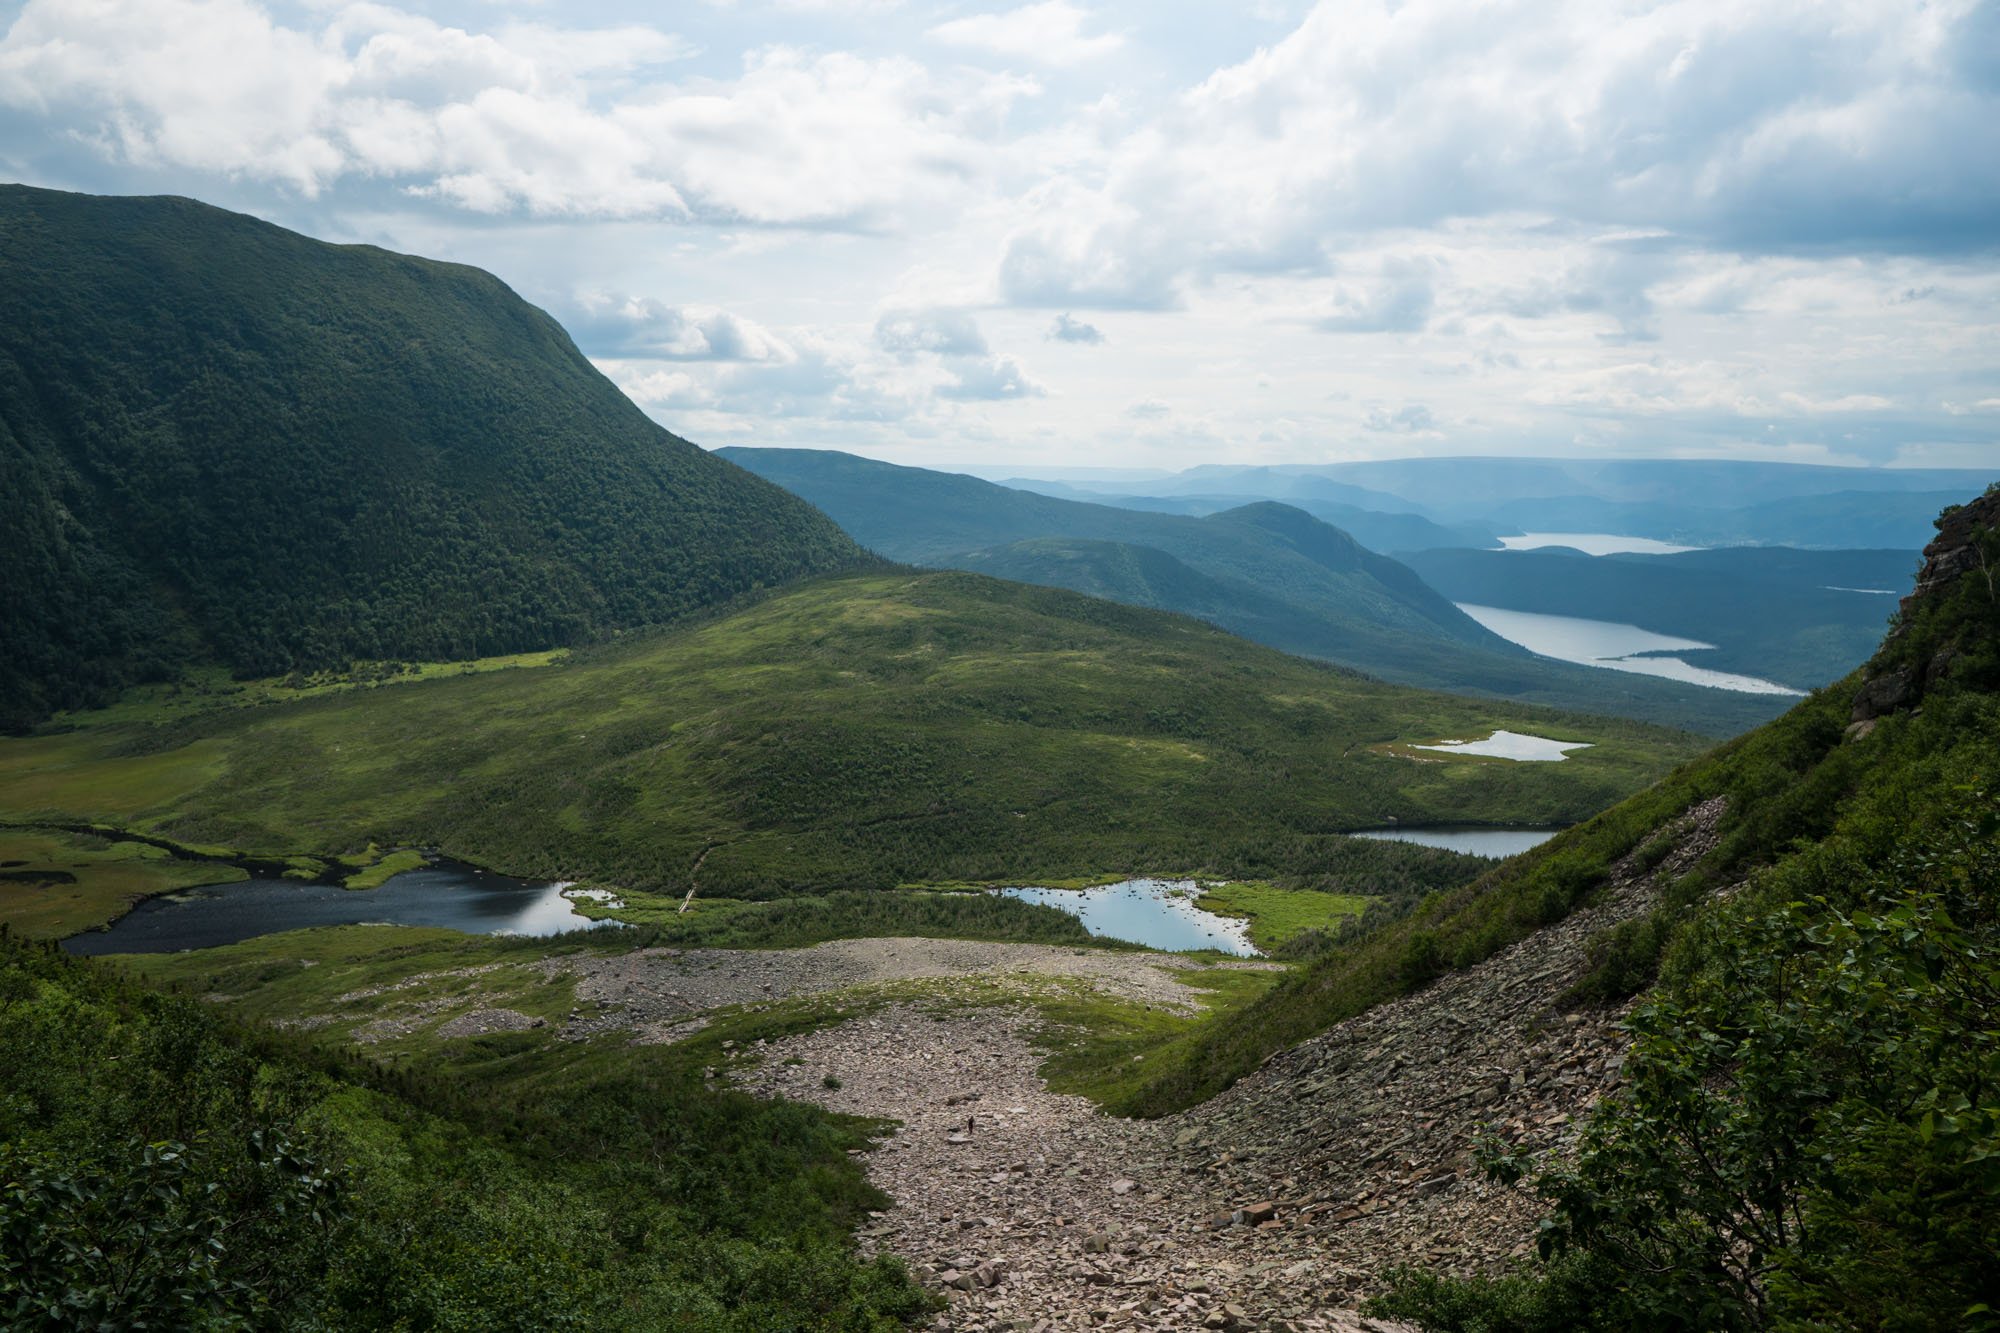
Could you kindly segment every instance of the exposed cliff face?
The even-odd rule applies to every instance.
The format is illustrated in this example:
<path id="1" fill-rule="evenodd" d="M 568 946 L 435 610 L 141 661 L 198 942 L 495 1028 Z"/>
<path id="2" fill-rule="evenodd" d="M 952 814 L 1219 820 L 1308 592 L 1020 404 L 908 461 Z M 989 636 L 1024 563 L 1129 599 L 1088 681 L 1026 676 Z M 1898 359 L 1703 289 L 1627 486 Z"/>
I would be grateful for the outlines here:
<path id="1" fill-rule="evenodd" d="M 1936 522 L 1940 535 L 1927 545 L 1913 592 L 1901 601 L 1906 617 L 1917 603 L 1941 593 L 1966 575 L 1979 572 L 1990 595 L 1994 591 L 1996 571 L 1991 550 L 1994 529 L 2000 526 L 2000 490 L 1991 489 L 1984 495 L 1968 504 L 1946 510 Z"/>
<path id="2" fill-rule="evenodd" d="M 1919 706 L 1923 697 L 1989 654 L 2000 625 L 2000 489 L 1991 489 L 1977 500 L 1945 511 L 1937 520 L 1938 536 L 1926 546 L 1912 593 L 1902 599 L 1899 620 L 1868 668 L 1853 705 L 1850 735 L 1866 735 L 1877 718 Z"/>

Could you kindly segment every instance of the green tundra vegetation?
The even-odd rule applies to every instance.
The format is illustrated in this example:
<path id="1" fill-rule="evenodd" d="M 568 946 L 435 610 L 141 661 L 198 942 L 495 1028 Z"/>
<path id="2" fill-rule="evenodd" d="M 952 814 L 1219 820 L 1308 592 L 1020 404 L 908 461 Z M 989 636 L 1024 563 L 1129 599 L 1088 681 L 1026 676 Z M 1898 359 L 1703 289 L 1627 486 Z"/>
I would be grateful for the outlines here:
<path id="1" fill-rule="evenodd" d="M 515 1033 L 460 1042 L 460 1055 L 415 1067 L 361 1059 L 267 1027 L 239 1027 L 207 1006 L 0 931 L 0 1059 L 9 1071 L 0 1111 L 0 1319 L 9 1329 L 485 1329 L 894 1330 L 925 1310 L 928 1301 L 893 1260 L 857 1260 L 846 1235 L 863 1210 L 883 1204 L 849 1156 L 871 1128 L 798 1103 L 764 1101 L 707 1086 L 699 1068 L 671 1048 L 519 1043 Z"/>
<path id="2" fill-rule="evenodd" d="M 218 664 L 241 676 L 270 676 L 370 659 L 455 659 L 543 649 L 663 621 L 790 579 L 855 563 L 861 554 L 823 514 L 656 426 L 585 360 L 558 324 L 484 272 L 358 246 L 332 246 L 186 199 L 95 197 L 0 185 L 0 532 L 0 615 L 9 644 L 0 664 L 0 729 L 22 729 L 58 709 L 105 703 L 130 683 L 172 679 L 193 664 Z"/>
<path id="3" fill-rule="evenodd" d="M 707 621 L 573 652 L 554 664 L 320 693 L 294 702 L 198 709 L 182 699 L 149 724 L 127 708 L 0 744 L 0 823 L 121 829 L 229 860 L 315 858 L 361 868 L 374 849 L 424 847 L 515 874 L 592 881 L 630 890 L 757 900 L 941 882 L 1033 882 L 1144 873 L 1277 880 L 1287 886 L 1408 899 L 1464 879 L 1479 862 L 1435 849 L 1341 837 L 1340 832 L 1393 820 L 1560 824 L 1588 816 L 1697 751 L 1695 738 L 1645 725 L 1412 691 L 1282 655 L 1183 618 L 960 573 L 889 571 L 826 577 Z M 1558 764 L 1379 752 L 1387 742 L 1482 737 L 1498 726 L 1590 743 Z"/>

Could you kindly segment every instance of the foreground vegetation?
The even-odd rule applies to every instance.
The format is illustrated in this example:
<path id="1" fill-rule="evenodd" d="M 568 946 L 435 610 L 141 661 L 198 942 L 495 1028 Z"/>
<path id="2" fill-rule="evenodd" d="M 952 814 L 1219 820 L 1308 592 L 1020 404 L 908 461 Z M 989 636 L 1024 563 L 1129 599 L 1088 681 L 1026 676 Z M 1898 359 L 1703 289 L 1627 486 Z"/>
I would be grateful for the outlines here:
<path id="1" fill-rule="evenodd" d="M 154 725 L 129 715 L 0 743 L 0 822 L 105 825 L 220 853 L 365 861 L 375 849 L 426 847 L 499 870 L 679 896 L 769 898 L 948 881 L 1027 882 L 1136 873 L 1249 879 L 1407 899 L 1461 880 L 1476 862 L 1440 850 L 1338 836 L 1385 820 L 1568 823 L 1630 792 L 1697 748 L 1693 738 L 1636 724 L 1410 691 L 1293 659 L 1177 617 L 961 574 L 889 572 L 821 579 L 704 624 L 578 652 L 552 665 L 321 694 L 289 703 L 167 713 Z M 1423 763 L 1372 752 L 1383 741 L 1484 735 L 1498 726 L 1591 742 L 1563 763 L 1522 764 L 1444 755 Z"/>
<path id="2" fill-rule="evenodd" d="M 1558 1333 L 1562 1330 L 1989 1329 L 2000 1327 L 2000 1277 L 1991 1248 L 2000 1223 L 2000 801 L 1964 789 L 1919 811 L 1904 798 L 1876 804 L 1823 843 L 1802 847 L 1756 878 L 1740 899 L 1703 913 L 1673 941 L 1662 990 L 1633 1012 L 1625 1091 L 1593 1115 L 1574 1161 L 1539 1161 L 1493 1142 L 1485 1162 L 1501 1181 L 1528 1180 L 1550 1208 L 1535 1269 L 1506 1279 L 1458 1282 L 1406 1270 L 1373 1309 L 1441 1333 Z"/>
<path id="3" fill-rule="evenodd" d="M 196 1001 L 165 995 L 41 946 L 0 934 L 0 1058 L 11 1072 L 0 1106 L 0 1171 L 9 1185 L 0 1223 L 0 1315 L 9 1328 L 137 1327 L 354 1329 L 677 1328 L 692 1330 L 898 1329 L 926 1304 L 893 1261 L 857 1262 L 844 1236 L 859 1210 L 881 1204 L 847 1155 L 866 1129 L 803 1106 L 715 1091 L 667 1047 L 620 1050 L 475 1037 L 455 1061 L 419 1072 L 380 1068 L 265 1030 L 239 1030 Z"/>

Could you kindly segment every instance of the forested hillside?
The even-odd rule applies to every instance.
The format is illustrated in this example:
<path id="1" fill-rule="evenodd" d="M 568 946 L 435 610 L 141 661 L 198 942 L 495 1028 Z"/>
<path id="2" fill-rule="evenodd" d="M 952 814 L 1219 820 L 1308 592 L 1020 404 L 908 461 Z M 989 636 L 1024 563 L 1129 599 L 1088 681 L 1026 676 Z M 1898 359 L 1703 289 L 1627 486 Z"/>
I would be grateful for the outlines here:
<path id="1" fill-rule="evenodd" d="M 364 247 L 329 245 L 186 199 L 97 197 L 0 186 L 0 528 L 0 616 L 9 638 L 0 669 L 0 727 L 20 728 L 56 709 L 100 702 L 132 682 L 168 677 L 190 661 L 213 661 L 250 676 L 370 659 L 457 659 L 579 642 L 618 628 L 655 622 L 859 558 L 853 544 L 806 504 L 658 428 L 593 368 L 556 323 L 485 272 Z"/>

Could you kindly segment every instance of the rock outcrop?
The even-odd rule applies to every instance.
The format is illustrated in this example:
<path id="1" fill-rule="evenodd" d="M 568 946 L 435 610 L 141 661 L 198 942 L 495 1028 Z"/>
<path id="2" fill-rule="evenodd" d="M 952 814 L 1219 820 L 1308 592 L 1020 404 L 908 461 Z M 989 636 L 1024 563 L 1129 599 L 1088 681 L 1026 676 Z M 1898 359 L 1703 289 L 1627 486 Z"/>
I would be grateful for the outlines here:
<path id="1" fill-rule="evenodd" d="M 1898 620 L 1867 672 L 1853 703 L 1849 731 L 1850 737 L 1866 736 L 1879 718 L 1918 707 L 1924 695 L 1950 678 L 1961 655 L 1962 645 L 1950 641 L 1931 648 L 1913 662 L 1900 650 L 1911 626 L 1925 605 L 1942 600 L 1966 578 L 1981 578 L 1989 602 L 2000 602 L 2000 500 L 2000 488 L 1967 503 L 1947 510 L 1937 519 L 1938 535 L 1926 547 L 1912 592 L 1901 600 Z"/>

